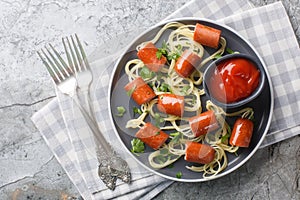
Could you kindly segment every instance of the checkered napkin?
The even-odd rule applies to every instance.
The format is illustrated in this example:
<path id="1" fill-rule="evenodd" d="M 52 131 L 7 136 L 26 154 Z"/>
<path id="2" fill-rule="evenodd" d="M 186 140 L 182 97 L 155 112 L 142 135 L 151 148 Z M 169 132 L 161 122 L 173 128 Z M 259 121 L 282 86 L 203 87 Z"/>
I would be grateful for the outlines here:
<path id="1" fill-rule="evenodd" d="M 115 191 L 108 190 L 98 177 L 96 168 L 98 164 L 94 150 L 94 143 L 90 132 L 78 109 L 69 98 L 57 91 L 57 97 L 39 111 L 33 115 L 32 119 L 44 138 L 46 142 L 84 199 L 110 199 L 114 198 L 125 199 L 150 199 L 172 183 L 172 181 L 164 179 L 145 170 L 137 163 L 122 149 L 121 145 L 114 132 L 109 118 L 107 102 L 108 96 L 108 84 L 111 77 L 115 59 L 121 54 L 117 53 L 104 59 L 97 59 L 91 64 L 94 77 L 94 81 L 91 92 L 98 123 L 107 140 L 111 143 L 119 154 L 129 163 L 132 174 L 132 181 L 130 185 L 118 182 Z M 266 146 L 291 137 L 297 134 L 300 122 L 300 91 L 300 67 L 300 50 L 285 10 L 281 3 L 276 3 L 258 8 L 252 8 L 246 1 L 224 0 L 193 0 L 182 8 L 171 15 L 168 19 L 179 17 L 203 17 L 212 19 L 230 26 L 251 42 L 264 60 L 273 83 L 275 100 L 274 114 L 269 132 L 262 146 Z"/>

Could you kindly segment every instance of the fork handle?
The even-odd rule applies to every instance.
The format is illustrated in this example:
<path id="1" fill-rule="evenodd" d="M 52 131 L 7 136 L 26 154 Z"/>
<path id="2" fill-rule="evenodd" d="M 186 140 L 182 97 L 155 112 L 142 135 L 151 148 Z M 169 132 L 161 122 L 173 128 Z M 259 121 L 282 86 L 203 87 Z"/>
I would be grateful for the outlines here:
<path id="1" fill-rule="evenodd" d="M 96 143 L 97 147 L 99 144 L 106 152 L 108 154 L 112 153 L 112 149 L 109 143 L 107 142 L 99 128 L 98 124 L 97 124 L 93 118 L 91 118 L 89 114 L 83 106 L 81 105 L 79 100 L 77 96 L 75 95 L 73 98 L 76 104 L 79 108 L 82 114 L 90 128 L 92 132 L 94 137 L 97 144 Z"/>

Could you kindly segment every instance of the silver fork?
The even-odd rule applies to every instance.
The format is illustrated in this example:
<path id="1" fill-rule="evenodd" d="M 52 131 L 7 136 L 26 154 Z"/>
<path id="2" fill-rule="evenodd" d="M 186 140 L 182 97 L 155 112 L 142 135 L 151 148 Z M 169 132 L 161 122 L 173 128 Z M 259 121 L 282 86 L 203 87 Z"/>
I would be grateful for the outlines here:
<path id="1" fill-rule="evenodd" d="M 97 158 L 99 163 L 98 172 L 99 177 L 106 185 L 109 189 L 114 190 L 117 178 L 120 178 L 123 182 L 130 183 L 131 179 L 131 176 L 127 162 L 120 157 L 113 149 L 111 145 L 106 141 L 97 124 L 94 115 L 89 95 L 89 87 L 92 80 L 92 75 L 90 71 L 88 62 L 80 41 L 76 35 L 76 40 L 79 47 L 79 51 L 72 36 L 71 37 L 73 48 L 68 38 L 67 37 L 68 49 L 63 38 L 63 42 L 69 65 L 66 64 L 66 63 L 60 55 L 50 43 L 49 45 L 54 54 L 45 46 L 46 51 L 42 50 L 37 52 L 43 63 L 46 67 L 55 84 L 61 92 L 71 97 L 79 108 L 93 134 L 95 140 L 96 146 Z M 77 89 L 84 93 L 86 102 L 89 105 L 87 110 L 82 106 L 77 93 Z"/>

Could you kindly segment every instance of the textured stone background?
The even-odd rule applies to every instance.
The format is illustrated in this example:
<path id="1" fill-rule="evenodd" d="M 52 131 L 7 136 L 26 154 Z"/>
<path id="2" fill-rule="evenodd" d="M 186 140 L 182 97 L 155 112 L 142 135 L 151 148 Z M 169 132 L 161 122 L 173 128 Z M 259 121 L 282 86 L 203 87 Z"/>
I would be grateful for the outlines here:
<path id="1" fill-rule="evenodd" d="M 88 47 L 87 51 L 91 52 L 104 41 L 115 36 L 121 32 L 131 31 L 138 27 L 148 27 L 163 19 L 170 13 L 185 4 L 188 0 L 146 0 L 142 1 L 134 0 L 118 1 L 98 0 L 45 0 L 0 0 L 0 92 L 0 199 L 58 199 L 70 197 L 76 199 L 80 196 L 30 120 L 30 116 L 53 98 L 55 94 L 52 83 L 36 54 L 36 50 L 49 42 L 55 45 L 59 44 L 61 36 L 77 32 Z M 204 183 L 176 183 L 157 196 L 155 199 L 263 199 L 300 199 L 300 136 L 296 137 L 260 150 L 242 167 L 224 178 Z M 284 0 L 283 2 L 288 13 L 299 42 L 300 38 L 300 0 Z M 249 0 L 257 6 L 263 5 L 275 2 L 270 0 Z"/>

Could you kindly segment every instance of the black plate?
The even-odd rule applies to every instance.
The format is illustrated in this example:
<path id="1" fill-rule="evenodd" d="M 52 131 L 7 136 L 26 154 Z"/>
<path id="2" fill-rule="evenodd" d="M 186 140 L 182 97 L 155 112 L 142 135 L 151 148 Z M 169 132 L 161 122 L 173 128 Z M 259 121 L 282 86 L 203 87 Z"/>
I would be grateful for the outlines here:
<path id="1" fill-rule="evenodd" d="M 228 27 L 206 19 L 181 18 L 172 20 L 186 24 L 193 24 L 200 23 L 222 30 L 222 35 L 227 41 L 227 47 L 233 50 L 250 55 L 259 59 L 264 67 L 266 75 L 266 79 L 263 90 L 259 96 L 251 102 L 243 106 L 244 107 L 250 106 L 254 109 L 255 124 L 252 139 L 249 148 L 240 148 L 238 151 L 238 156 L 231 154 L 227 154 L 228 160 L 228 165 L 226 169 L 213 178 L 217 178 L 227 174 L 235 170 L 246 162 L 255 152 L 263 140 L 266 134 L 270 124 L 273 107 L 273 91 L 271 87 L 270 79 L 263 61 L 251 44 L 244 39 L 235 31 Z M 133 41 L 118 61 L 115 66 L 109 92 L 109 103 L 112 119 L 115 126 L 116 133 L 120 140 L 124 145 L 125 149 L 130 152 L 131 146 L 130 142 L 133 138 L 138 129 L 126 129 L 125 125 L 127 121 L 137 117 L 133 115 L 132 109 L 134 106 L 138 107 L 136 103 L 128 97 L 123 87 L 128 83 L 128 78 L 124 71 L 125 65 L 129 60 L 136 58 L 136 46 L 141 43 L 152 39 L 156 34 L 167 22 L 164 22 L 146 31 Z M 192 164 L 183 160 L 183 157 L 174 163 L 173 167 L 156 170 L 151 167 L 148 162 L 148 154 L 154 151 L 150 148 L 146 147 L 145 153 L 138 156 L 131 154 L 142 166 L 155 173 L 166 178 L 178 181 L 187 182 L 199 182 L 208 180 L 202 177 L 202 173 L 198 173 L 189 170 L 184 166 Z M 123 117 L 119 117 L 115 115 L 117 106 L 124 106 L 127 111 Z M 167 37 L 169 32 L 166 31 L 156 45 L 159 47 L 163 40 Z M 227 120 L 230 125 L 233 125 L 235 118 L 228 118 Z M 177 172 L 182 172 L 182 176 L 180 179 L 176 178 Z M 208 48 L 204 48 L 209 54 L 215 50 Z M 201 99 L 203 103 L 208 99 L 205 97 Z M 205 70 L 205 67 L 200 71 Z"/>

